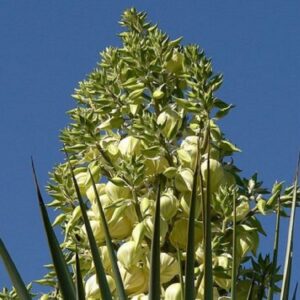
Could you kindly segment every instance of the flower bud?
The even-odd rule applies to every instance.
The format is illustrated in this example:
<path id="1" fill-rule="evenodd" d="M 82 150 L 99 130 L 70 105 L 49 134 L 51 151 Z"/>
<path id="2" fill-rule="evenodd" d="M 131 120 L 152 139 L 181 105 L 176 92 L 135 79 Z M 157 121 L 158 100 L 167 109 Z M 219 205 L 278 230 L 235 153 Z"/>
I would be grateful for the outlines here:
<path id="1" fill-rule="evenodd" d="M 176 175 L 175 180 L 175 186 L 178 191 L 183 192 L 192 191 L 193 181 L 193 177 L 194 175 L 191 169 L 185 168 L 181 168 L 183 169 L 180 169 L 178 174 Z"/>
<path id="2" fill-rule="evenodd" d="M 183 54 L 175 50 L 170 60 L 166 62 L 165 67 L 168 72 L 172 73 L 176 73 L 176 74 L 181 72 L 183 68 L 183 64 L 184 58 Z"/>
<path id="3" fill-rule="evenodd" d="M 165 253 L 161 253 L 160 256 L 160 280 L 161 284 L 168 282 L 177 274 L 179 273 L 179 266 L 178 262 L 174 257 L 169 254 Z"/>
<path id="4" fill-rule="evenodd" d="M 67 236 L 70 230 L 74 227 L 81 216 L 81 210 L 80 206 L 76 206 L 73 211 L 72 214 L 72 215 L 66 226 L 66 233 L 65 231 L 66 236 Z"/>
<path id="5" fill-rule="evenodd" d="M 163 133 L 165 137 L 170 138 L 172 137 L 175 129 L 180 127 L 182 122 L 180 117 L 177 112 L 169 107 L 166 110 L 160 113 L 157 119 L 157 124 L 162 126 L 162 133 Z"/>
<path id="6" fill-rule="evenodd" d="M 131 191 L 129 187 L 124 187 L 118 186 L 113 183 L 110 181 L 106 184 L 105 191 L 108 196 L 112 201 L 116 201 L 120 199 L 127 199 L 131 198 Z"/>
<path id="7" fill-rule="evenodd" d="M 178 219 L 174 224 L 171 232 L 169 237 L 171 243 L 175 248 L 178 247 L 181 249 L 186 249 L 188 234 L 188 220 L 186 219 Z M 195 247 L 202 239 L 202 231 L 201 227 L 199 223 L 196 223 L 195 230 Z"/>
<path id="8" fill-rule="evenodd" d="M 212 159 L 209 160 L 210 176 L 210 192 L 213 193 L 217 191 L 219 187 L 224 176 L 224 173 L 222 165 L 219 161 Z M 203 180 L 206 187 L 207 185 L 207 160 L 205 160 L 201 165 L 201 171 L 203 178 Z"/>
<path id="9" fill-rule="evenodd" d="M 134 155 L 139 155 L 141 151 L 141 140 L 132 136 L 127 136 L 121 140 L 118 146 L 118 148 L 120 152 L 123 157 L 130 157 Z"/>
<path id="10" fill-rule="evenodd" d="M 141 258 L 142 252 L 140 247 L 136 247 L 136 245 L 134 241 L 128 241 L 121 245 L 119 249 L 118 248 L 117 257 L 119 262 L 123 265 L 125 269 L 128 269 L 137 264 L 138 262 Z"/>
<path id="11" fill-rule="evenodd" d="M 135 247 L 139 247 L 144 237 L 145 231 L 145 226 L 143 222 L 139 223 L 134 227 L 134 228 L 132 232 L 132 237 L 135 244 Z"/>
<path id="12" fill-rule="evenodd" d="M 92 275 L 86 282 L 85 286 L 85 290 L 86 298 L 89 299 L 101 299 L 103 300 L 101 296 L 100 289 L 98 284 L 96 275 Z M 113 279 L 110 275 L 106 275 L 107 281 L 111 292 L 113 293 L 115 289 L 115 283 Z"/>
<path id="13" fill-rule="evenodd" d="M 179 206 L 179 202 L 170 189 L 169 190 L 167 193 L 162 194 L 162 195 L 160 198 L 160 211 L 161 217 L 168 221 L 176 214 Z"/>
<path id="14" fill-rule="evenodd" d="M 159 88 L 157 89 L 153 92 L 153 99 L 158 100 L 162 99 L 164 96 L 165 95 L 163 91 Z"/>
<path id="15" fill-rule="evenodd" d="M 165 300 L 183 300 L 182 295 L 181 288 L 181 284 L 179 283 L 174 283 L 170 285 L 169 285 L 166 290 L 165 293 Z"/>

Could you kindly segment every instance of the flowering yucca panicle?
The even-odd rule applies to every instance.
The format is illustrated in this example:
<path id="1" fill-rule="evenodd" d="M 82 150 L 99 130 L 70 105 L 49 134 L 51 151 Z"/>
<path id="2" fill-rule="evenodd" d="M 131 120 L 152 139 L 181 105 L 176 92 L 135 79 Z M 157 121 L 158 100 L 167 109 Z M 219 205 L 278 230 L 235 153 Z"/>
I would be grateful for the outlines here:
<path id="1" fill-rule="evenodd" d="M 125 291 L 129 299 L 148 299 L 150 271 L 150 255 L 154 226 L 154 218 L 158 186 L 160 181 L 160 271 L 161 299 L 182 299 L 182 285 L 180 278 L 185 282 L 184 270 L 187 257 L 188 227 L 192 194 L 196 197 L 194 234 L 195 262 L 195 294 L 197 299 L 204 299 L 204 220 L 203 205 L 206 196 L 210 198 L 212 242 L 212 257 L 214 293 L 215 298 L 229 295 L 231 287 L 233 200 L 236 195 L 236 250 L 238 270 L 244 269 L 248 257 L 255 253 L 259 240 L 258 232 L 262 230 L 259 222 L 251 211 L 251 201 L 256 202 L 258 183 L 250 190 L 247 182 L 239 177 L 239 170 L 228 157 L 240 150 L 226 139 L 218 125 L 218 120 L 227 114 L 232 106 L 217 98 L 214 93 L 221 86 L 222 76 L 213 74 L 211 62 L 196 45 L 183 46 L 180 39 L 172 40 L 155 25 L 146 22 L 146 14 L 130 9 L 124 12 L 120 24 L 126 30 L 119 34 L 123 45 L 119 48 L 108 47 L 101 54 L 101 59 L 96 68 L 84 81 L 80 82 L 74 94 L 79 107 L 69 112 L 72 122 L 61 134 L 61 138 L 69 155 L 81 193 L 84 198 L 88 216 L 104 268 L 111 293 L 118 300 L 117 290 L 96 195 L 89 170 L 93 177 L 112 241 Z M 62 246 L 68 262 L 74 267 L 75 248 L 77 247 L 84 281 L 86 299 L 102 299 L 89 247 L 87 234 L 67 163 L 63 163 L 54 169 L 48 189 L 53 201 L 49 204 L 64 214 L 59 223 L 65 236 Z M 247 275 L 238 274 L 238 286 L 246 286 L 249 282 Z M 241 292 L 239 300 L 247 299 Z"/>

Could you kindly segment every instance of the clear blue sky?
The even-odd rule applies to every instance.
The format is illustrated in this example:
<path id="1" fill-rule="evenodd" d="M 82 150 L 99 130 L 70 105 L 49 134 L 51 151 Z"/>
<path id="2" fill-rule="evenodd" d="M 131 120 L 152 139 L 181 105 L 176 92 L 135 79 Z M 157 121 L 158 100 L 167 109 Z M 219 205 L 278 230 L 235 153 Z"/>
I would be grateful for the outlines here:
<path id="1" fill-rule="evenodd" d="M 93 69 L 98 59 L 98 53 L 107 46 L 120 44 L 116 35 L 120 30 L 118 23 L 120 15 L 124 9 L 133 6 L 140 10 L 146 10 L 150 19 L 173 37 L 184 36 L 184 43 L 196 43 L 201 45 L 208 56 L 212 57 L 215 70 L 224 74 L 224 84 L 219 94 L 225 101 L 236 104 L 236 108 L 223 124 L 224 131 L 244 152 L 236 156 L 236 161 L 246 177 L 257 171 L 268 187 L 277 179 L 292 182 L 297 155 L 300 148 L 300 84 L 299 80 L 300 58 L 300 1 L 177 1 L 103 1 L 21 1 L 1 0 L 0 5 L 0 97 L 1 166 L 0 177 L 1 188 L 0 233 L 26 282 L 40 278 L 44 273 L 42 266 L 50 261 L 33 186 L 30 165 L 30 155 L 34 156 L 41 184 L 46 185 L 49 170 L 62 159 L 58 137 L 59 131 L 69 123 L 65 111 L 74 107 L 75 103 L 70 96 L 80 80 Z M 294 276 L 300 268 L 300 243 L 297 237 L 295 241 Z M 1 263 L 0 270 L 0 287 L 10 284 Z M 272 248 L 273 236 L 261 242 L 264 252 Z M 274 219 L 269 217 L 266 228 L 273 226 Z M 298 218 L 296 236 L 300 235 Z M 282 236 L 286 237 L 286 232 L 282 232 Z"/>

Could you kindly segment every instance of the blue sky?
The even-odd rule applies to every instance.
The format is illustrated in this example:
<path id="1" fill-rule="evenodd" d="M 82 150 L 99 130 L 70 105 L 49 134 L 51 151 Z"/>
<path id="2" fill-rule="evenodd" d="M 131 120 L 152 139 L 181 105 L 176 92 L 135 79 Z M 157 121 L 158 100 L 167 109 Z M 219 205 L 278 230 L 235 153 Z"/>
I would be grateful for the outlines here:
<path id="1" fill-rule="evenodd" d="M 76 105 L 70 96 L 80 80 L 93 69 L 98 59 L 98 53 L 109 45 L 120 45 L 116 34 L 121 31 L 118 22 L 123 9 L 133 6 L 140 10 L 146 10 L 151 21 L 155 22 L 173 38 L 184 36 L 183 43 L 196 43 L 203 47 L 207 55 L 212 58 L 215 71 L 224 73 L 224 84 L 218 95 L 224 100 L 237 106 L 222 125 L 226 135 L 244 151 L 236 156 L 236 162 L 246 177 L 257 171 L 264 182 L 269 188 L 276 179 L 291 182 L 300 145 L 300 92 L 299 83 L 300 55 L 300 1 L 294 1 L 167 1 L 32 1 L 21 1 L 1 0 L 0 5 L 0 101 L 1 165 L 0 180 L 1 186 L 0 233 L 26 282 L 40 278 L 44 273 L 43 265 L 50 261 L 34 190 L 30 165 L 30 155 L 34 156 L 41 184 L 45 186 L 51 167 L 63 160 L 58 137 L 59 131 L 69 123 L 65 112 Z M 0 287 L 10 284 L 1 263 L 0 268 Z M 264 252 L 272 248 L 273 236 L 262 241 Z M 294 276 L 300 267 L 300 257 L 295 255 L 294 262 Z M 274 223 L 274 217 L 268 217 L 266 227 L 271 228 Z M 300 241 L 295 238 L 295 253 L 300 252 Z M 296 236 L 300 235 L 298 218 L 296 229 Z M 286 237 L 286 231 L 282 231 L 282 237 Z M 286 249 L 281 248 L 282 255 Z"/>

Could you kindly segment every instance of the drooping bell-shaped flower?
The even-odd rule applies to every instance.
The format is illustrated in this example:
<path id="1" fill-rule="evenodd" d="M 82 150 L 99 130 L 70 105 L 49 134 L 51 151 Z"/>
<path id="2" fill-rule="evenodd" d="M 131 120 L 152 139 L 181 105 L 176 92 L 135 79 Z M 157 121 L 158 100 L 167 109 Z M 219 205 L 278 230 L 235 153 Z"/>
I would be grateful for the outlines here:
<path id="1" fill-rule="evenodd" d="M 129 187 L 124 186 L 118 186 L 112 182 L 110 181 L 106 184 L 105 191 L 108 196 L 112 201 L 116 201 L 122 199 L 126 199 L 131 198 L 131 191 Z"/>
<path id="2" fill-rule="evenodd" d="M 170 285 L 169 285 L 166 290 L 165 293 L 165 300 L 183 300 L 182 296 L 181 285 L 180 283 L 174 283 Z"/>
<path id="3" fill-rule="evenodd" d="M 95 300 L 99 299 L 104 300 L 101 296 L 100 289 L 98 284 L 96 275 L 94 274 L 86 281 L 85 286 L 85 294 L 87 299 L 91 300 Z M 107 281 L 111 292 L 113 293 L 115 290 L 116 289 L 114 280 L 110 275 L 106 275 Z"/>
<path id="4" fill-rule="evenodd" d="M 140 210 L 143 217 L 152 216 L 154 215 L 155 208 L 155 204 L 154 200 L 150 199 L 146 197 L 145 197 L 141 199 L 140 204 Z"/>
<path id="5" fill-rule="evenodd" d="M 123 243 L 118 250 L 117 255 L 118 261 L 122 264 L 125 269 L 128 269 L 137 264 L 138 262 L 141 258 L 143 253 L 141 247 L 136 247 L 136 245 L 134 241 L 130 241 Z"/>
<path id="6" fill-rule="evenodd" d="M 181 192 L 185 192 L 192 191 L 193 183 L 193 177 L 194 175 L 192 170 L 187 168 L 183 168 L 179 170 L 175 177 L 175 186 L 177 190 Z"/>
<path id="7" fill-rule="evenodd" d="M 173 277 L 179 273 L 179 265 L 177 260 L 174 256 L 167 253 L 162 252 L 160 255 L 160 281 L 162 284 L 170 281 Z"/>
<path id="8" fill-rule="evenodd" d="M 100 145 L 101 147 L 104 151 L 110 158 L 110 159 L 114 159 L 118 157 L 119 153 L 118 144 L 119 146 L 120 137 L 117 135 L 113 135 L 115 136 L 107 136 L 102 139 L 101 138 Z"/>
<path id="9" fill-rule="evenodd" d="M 137 221 L 137 217 L 135 213 L 136 212 L 132 212 L 133 208 L 131 205 L 129 206 L 123 206 L 115 208 L 116 209 L 111 208 L 113 211 L 112 217 L 108 221 L 109 230 L 112 238 L 120 240 L 123 239 L 128 238 L 131 234 L 133 227 L 133 226 Z M 135 215 L 135 217 L 132 216 Z M 130 215 L 131 217 L 128 216 Z"/>
<path id="10" fill-rule="evenodd" d="M 182 193 L 180 197 L 180 206 L 184 213 L 186 217 L 188 217 L 190 212 L 190 208 L 191 198 L 192 193 L 190 192 L 184 192 L 186 193 Z M 200 196 L 199 198 L 197 194 L 197 197 L 195 211 L 195 217 L 198 218 L 201 212 L 201 205 Z"/>
<path id="11" fill-rule="evenodd" d="M 177 198 L 174 195 L 173 191 L 170 188 L 167 192 L 162 194 L 160 198 L 160 213 L 162 217 L 163 218 L 167 221 L 169 221 L 177 212 L 179 206 L 179 202 Z"/>
<path id="12" fill-rule="evenodd" d="M 163 173 L 169 166 L 169 163 L 167 159 L 163 156 L 161 156 L 151 159 L 146 159 L 145 162 L 145 175 L 150 176 L 155 176 L 155 175 Z"/>
<path id="13" fill-rule="evenodd" d="M 94 191 L 94 187 L 92 186 L 91 186 L 87 189 L 86 194 L 87 198 L 88 198 L 91 203 L 91 204 L 96 203 L 96 195 Z M 96 183 L 96 188 L 99 196 L 105 194 L 105 184 L 101 183 Z"/>
<path id="14" fill-rule="evenodd" d="M 218 275 L 218 273 L 214 276 L 214 280 L 218 286 L 226 290 L 230 289 L 231 285 L 231 277 L 230 279 L 231 272 L 231 258 L 227 255 L 222 255 L 218 256 L 213 259 L 215 267 L 218 267 L 223 269 L 224 274 L 228 276 L 230 278 L 227 278 L 223 275 Z"/>
<path id="15" fill-rule="evenodd" d="M 173 226 L 169 237 L 172 244 L 175 248 L 178 247 L 181 249 L 186 249 L 187 241 L 188 237 L 187 233 L 188 229 L 188 219 L 186 218 L 181 218 L 176 221 Z M 197 222 L 195 228 L 195 245 L 197 245 L 202 239 L 202 228 L 199 222 Z"/>
<path id="16" fill-rule="evenodd" d="M 167 139 L 171 138 L 176 130 L 180 128 L 181 124 L 182 123 L 181 118 L 177 112 L 169 107 L 166 110 L 160 113 L 157 119 L 157 124 L 161 126 L 162 128 L 162 132 Z"/>
<path id="17" fill-rule="evenodd" d="M 104 242 L 105 238 L 104 232 L 100 222 L 101 221 L 97 219 L 93 219 L 89 221 L 90 223 L 93 234 L 97 242 L 98 243 L 100 244 Z M 81 229 L 83 233 L 83 234 L 87 239 L 87 234 L 85 225 L 82 225 Z"/>
<path id="18" fill-rule="evenodd" d="M 200 139 L 196 136 L 188 136 L 183 140 L 181 144 L 180 149 L 177 150 L 178 157 L 181 164 L 184 167 L 191 168 L 189 169 L 195 170 L 196 165 L 196 161 L 198 150 L 198 139 Z"/>
<path id="19" fill-rule="evenodd" d="M 176 50 L 174 50 L 174 51 L 171 58 L 166 62 L 165 67 L 168 72 L 172 73 L 176 73 L 176 74 L 182 71 L 183 68 L 184 56 L 183 54 Z"/>
<path id="20" fill-rule="evenodd" d="M 126 292 L 128 296 L 131 296 L 143 293 L 147 291 L 148 289 L 148 284 L 149 276 L 148 272 L 145 268 L 134 266 L 128 269 L 125 269 L 121 263 L 118 263 L 119 268 L 121 276 L 124 286 Z"/>
<path id="21" fill-rule="evenodd" d="M 209 161 L 210 179 L 210 192 L 213 193 L 217 191 L 221 183 L 224 176 L 224 171 L 221 163 L 218 161 L 214 159 L 210 159 Z M 201 169 L 202 177 L 206 188 L 207 184 L 207 180 L 208 168 L 207 160 L 205 160 L 201 165 Z"/>
<path id="22" fill-rule="evenodd" d="M 134 155 L 139 155 L 141 152 L 142 147 L 141 140 L 135 137 L 131 136 L 127 136 L 121 140 L 118 146 L 118 148 L 120 152 L 123 157 L 130 157 Z"/>
<path id="23" fill-rule="evenodd" d="M 249 213 L 250 207 L 249 202 L 247 201 L 241 201 L 241 202 L 236 208 L 236 221 L 240 221 L 241 220 Z M 232 216 L 233 218 L 233 214 L 232 212 Z"/>
<path id="24" fill-rule="evenodd" d="M 144 220 L 145 228 L 145 234 L 148 238 L 152 239 L 154 225 L 153 224 L 153 217 L 148 217 Z M 162 245 L 164 244 L 166 235 L 168 231 L 168 226 L 167 222 L 163 219 L 161 217 L 160 222 L 160 244 Z"/>

